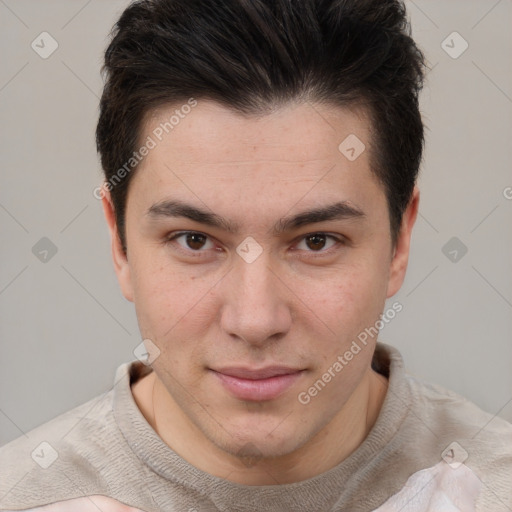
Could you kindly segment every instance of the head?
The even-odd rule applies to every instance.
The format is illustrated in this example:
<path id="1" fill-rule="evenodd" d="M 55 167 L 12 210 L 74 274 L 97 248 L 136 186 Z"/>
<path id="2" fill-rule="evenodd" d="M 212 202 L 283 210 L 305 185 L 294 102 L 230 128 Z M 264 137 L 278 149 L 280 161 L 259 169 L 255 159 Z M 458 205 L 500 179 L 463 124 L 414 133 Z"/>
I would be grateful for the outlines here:
<path id="1" fill-rule="evenodd" d="M 205 436 L 227 452 L 238 453 L 245 446 L 256 446 L 258 452 L 270 456 L 292 452 L 320 432 L 347 403 L 370 368 L 376 337 L 372 335 L 341 371 L 331 369 L 361 332 L 378 322 L 386 300 L 401 287 L 407 263 L 410 235 L 417 211 L 418 195 L 415 186 L 423 145 L 423 128 L 417 101 L 423 78 L 423 57 L 410 36 L 402 2 L 389 0 L 336 1 L 332 0 L 232 0 L 228 1 L 142 0 L 127 7 L 116 25 L 105 58 L 106 83 L 101 101 L 97 138 L 106 184 L 101 194 L 111 232 L 115 267 L 125 298 L 134 302 L 142 337 L 151 340 L 161 352 L 152 367 L 180 409 Z M 235 396 L 218 377 L 225 368 L 267 368 L 273 365 L 301 371 L 286 389 L 274 397 Z M 297 398 L 328 371 L 334 378 L 306 405 Z"/>

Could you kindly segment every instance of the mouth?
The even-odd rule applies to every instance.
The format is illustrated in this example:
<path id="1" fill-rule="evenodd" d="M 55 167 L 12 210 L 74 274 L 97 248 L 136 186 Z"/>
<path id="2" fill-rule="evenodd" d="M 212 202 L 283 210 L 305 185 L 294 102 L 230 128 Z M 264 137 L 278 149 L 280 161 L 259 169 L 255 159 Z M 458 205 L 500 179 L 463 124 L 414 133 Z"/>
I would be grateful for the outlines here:
<path id="1" fill-rule="evenodd" d="M 305 370 L 279 366 L 273 366 L 260 369 L 250 369 L 238 367 L 222 368 L 215 370 L 210 370 L 228 392 L 240 400 L 255 401 L 266 401 L 275 399 L 281 395 L 291 387 L 302 375 Z"/>

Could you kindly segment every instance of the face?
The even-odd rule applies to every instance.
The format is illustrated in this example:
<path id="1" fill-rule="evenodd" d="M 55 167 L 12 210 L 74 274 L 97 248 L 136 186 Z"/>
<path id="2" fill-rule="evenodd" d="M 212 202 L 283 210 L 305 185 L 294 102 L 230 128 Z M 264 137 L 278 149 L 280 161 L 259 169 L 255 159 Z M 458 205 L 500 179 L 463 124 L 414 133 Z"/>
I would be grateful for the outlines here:
<path id="1" fill-rule="evenodd" d="M 144 158 L 130 184 L 126 208 L 127 258 L 121 252 L 108 196 L 104 202 L 112 232 L 115 267 L 125 298 L 134 302 L 142 337 L 156 345 L 161 353 L 152 366 L 169 395 L 169 403 L 214 445 L 229 453 L 254 452 L 268 457 L 289 454 L 315 437 L 340 412 L 368 373 L 375 341 L 371 337 L 349 361 L 343 356 L 367 327 L 374 326 L 383 310 L 385 299 L 398 291 L 406 268 L 410 230 L 414 221 L 416 198 L 404 216 L 404 227 L 396 246 L 392 246 L 385 192 L 370 170 L 369 125 L 363 113 L 319 105 L 290 105 L 263 117 L 244 117 L 210 101 L 200 101 Z M 144 141 L 175 112 L 175 106 L 157 111 L 146 123 L 140 140 Z M 339 145 L 352 133 L 367 147 L 355 160 L 351 151 L 340 152 Z M 309 392 L 320 379 L 324 384 Z"/>

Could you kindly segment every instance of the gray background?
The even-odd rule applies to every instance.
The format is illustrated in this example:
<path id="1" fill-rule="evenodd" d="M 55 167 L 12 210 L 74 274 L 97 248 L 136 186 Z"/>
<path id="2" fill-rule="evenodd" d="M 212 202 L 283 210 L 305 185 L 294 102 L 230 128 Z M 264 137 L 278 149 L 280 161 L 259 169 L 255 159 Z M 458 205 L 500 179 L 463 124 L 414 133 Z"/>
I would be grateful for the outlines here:
<path id="1" fill-rule="evenodd" d="M 0 219 L 1 231 L 0 318 L 0 445 L 67 410 L 112 387 L 115 369 L 123 362 L 134 359 L 133 350 L 140 342 L 134 308 L 120 293 L 111 262 L 109 238 L 100 203 L 92 193 L 102 178 L 94 144 L 94 132 L 102 83 L 99 71 L 110 28 L 127 2 L 110 0 L 0 0 L 0 35 L 3 62 L 0 69 L 1 159 Z M 381 332 L 381 339 L 400 348 L 411 372 L 466 396 L 484 409 L 512 421 L 512 232 L 511 226 L 512 197 L 511 152 L 512 113 L 511 0 L 416 1 L 407 3 L 415 38 L 426 53 L 432 68 L 422 98 L 422 110 L 427 128 L 427 145 L 420 180 L 422 195 L 407 278 L 401 292 L 388 303 L 399 300 L 405 309 Z M 60 46 L 48 59 L 42 59 L 30 46 L 43 30 L 49 32 Z M 467 50 L 455 60 L 446 53 L 440 44 L 455 30 L 470 44 Z M 43 263 L 31 249 L 45 236 L 59 249 Z M 451 53 L 461 51 L 461 39 L 448 38 Z M 453 236 L 456 244 L 442 249 Z M 462 243 L 469 251 L 462 256 Z"/>

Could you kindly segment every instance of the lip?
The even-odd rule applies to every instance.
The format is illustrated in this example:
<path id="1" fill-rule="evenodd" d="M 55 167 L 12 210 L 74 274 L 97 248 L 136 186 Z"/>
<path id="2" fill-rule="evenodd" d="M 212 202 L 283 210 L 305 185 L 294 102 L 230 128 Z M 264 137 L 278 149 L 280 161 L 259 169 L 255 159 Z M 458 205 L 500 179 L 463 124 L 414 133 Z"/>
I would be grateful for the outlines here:
<path id="1" fill-rule="evenodd" d="M 302 374 L 304 370 L 300 369 L 278 366 L 273 366 L 260 369 L 250 369 L 238 367 L 221 368 L 216 370 L 211 370 L 221 383 L 232 395 L 241 400 L 256 401 L 266 401 L 274 399 L 281 395 L 293 385 Z"/>

